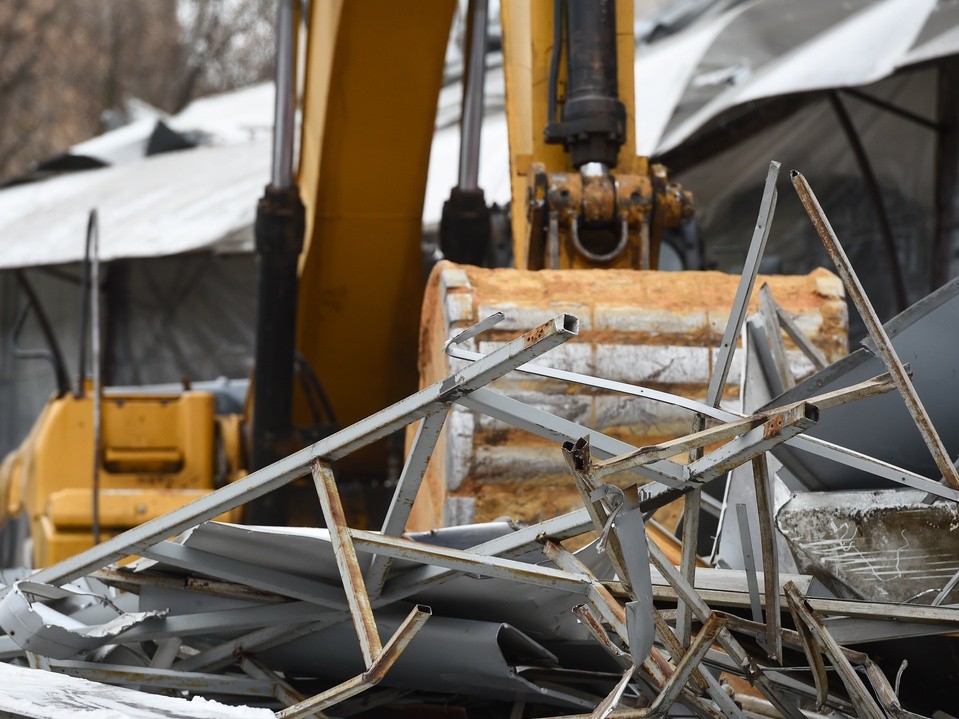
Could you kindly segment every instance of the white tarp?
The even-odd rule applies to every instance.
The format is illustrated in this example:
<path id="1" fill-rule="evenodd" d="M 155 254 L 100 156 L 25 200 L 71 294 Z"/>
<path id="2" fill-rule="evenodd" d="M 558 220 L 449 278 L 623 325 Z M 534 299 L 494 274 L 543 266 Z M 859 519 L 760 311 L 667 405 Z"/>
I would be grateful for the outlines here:
<path id="1" fill-rule="evenodd" d="M 658 137 L 649 134 L 646 111 L 636 111 L 637 136 L 643 138 L 638 151 L 657 155 L 678 145 L 725 111 L 753 100 L 794 93 L 871 84 L 909 65 L 959 52 L 959 33 L 955 32 L 959 14 L 954 5 L 931 0 L 852 0 L 840 4 L 829 0 L 757 0 L 696 24 L 668 39 L 639 50 L 636 65 L 636 95 L 649 114 L 665 111 L 656 92 L 648 93 L 647 79 L 660 73 L 681 71 L 672 80 L 683 87 L 683 96 L 676 102 L 666 102 L 672 116 Z"/>
<path id="2" fill-rule="evenodd" d="M 100 255 L 102 260 L 172 255 L 211 247 L 218 251 L 249 251 L 252 247 L 252 227 L 257 201 L 268 181 L 271 152 L 273 84 L 267 83 L 194 102 L 178 115 L 170 118 L 141 107 L 133 123 L 70 148 L 73 154 L 89 156 L 112 164 L 106 168 L 70 173 L 42 181 L 9 187 L 0 192 L 0 269 L 65 263 L 83 260 L 88 212 L 97 207 L 100 221 Z M 204 143 L 197 148 L 144 157 L 144 150 L 158 118 L 175 130 L 202 135 Z"/>

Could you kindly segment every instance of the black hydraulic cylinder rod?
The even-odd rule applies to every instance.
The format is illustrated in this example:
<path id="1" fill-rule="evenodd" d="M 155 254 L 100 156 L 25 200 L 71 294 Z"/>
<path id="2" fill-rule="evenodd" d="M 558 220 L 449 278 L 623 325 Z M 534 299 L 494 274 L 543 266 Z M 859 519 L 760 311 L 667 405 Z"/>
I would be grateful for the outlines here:
<path id="1" fill-rule="evenodd" d="M 283 189 L 269 185 L 259 203 L 254 227 L 258 267 L 258 310 L 256 325 L 256 355 L 251 469 L 256 470 L 272 463 L 289 452 L 293 434 L 292 417 L 297 291 L 297 264 L 303 244 L 304 226 L 304 209 L 295 186 Z M 270 495 L 250 507 L 247 520 L 256 523 L 271 524 L 281 521 L 270 501 Z"/>
<path id="2" fill-rule="evenodd" d="M 469 0 L 469 50 L 465 63 L 464 93 L 462 109 L 458 185 L 452 188 L 449 199 L 444 203 L 440 225 L 440 248 L 447 259 L 459 263 L 482 265 L 490 250 L 491 218 L 483 190 L 478 185 L 479 162 L 483 112 L 489 0 Z"/>
<path id="3" fill-rule="evenodd" d="M 547 129 L 547 140 L 564 143 L 575 167 L 579 168 L 588 163 L 599 163 L 609 168 L 615 167 L 618 152 L 625 139 L 626 110 L 618 95 L 618 81 L 615 0 L 556 0 L 566 3 L 567 98 L 562 110 L 562 122 L 552 124 Z"/>
<path id="4" fill-rule="evenodd" d="M 251 470 L 261 469 L 293 451 L 293 423 L 292 418 L 296 317 L 298 286 L 298 259 L 303 247 L 305 212 L 293 179 L 293 138 L 295 126 L 295 0 L 279 0 L 277 8 L 277 51 L 275 77 L 276 90 L 273 159 L 271 180 L 258 204 L 254 230 L 258 272 L 254 400 L 252 428 Z M 285 518 L 278 494 L 272 493 L 247 506 L 246 521 L 257 524 L 281 524 Z"/>

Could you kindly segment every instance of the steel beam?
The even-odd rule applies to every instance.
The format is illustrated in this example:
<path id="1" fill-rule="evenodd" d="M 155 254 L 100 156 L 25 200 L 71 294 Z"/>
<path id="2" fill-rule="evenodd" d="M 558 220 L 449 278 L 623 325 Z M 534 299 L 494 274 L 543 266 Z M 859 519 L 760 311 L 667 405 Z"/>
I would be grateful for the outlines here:
<path id="1" fill-rule="evenodd" d="M 830 635 L 812 609 L 806 605 L 802 596 L 791 582 L 787 582 L 785 586 L 786 597 L 794 617 L 803 624 L 829 658 L 846 687 L 859 719 L 886 719 L 885 714 L 872 697 L 845 655 L 843 649 Z"/>
<path id="2" fill-rule="evenodd" d="M 799 449 L 890 481 L 924 491 L 935 496 L 954 501 L 959 501 L 959 491 L 900 467 L 813 436 L 801 435 L 787 443 L 792 449 Z"/>
<path id="3" fill-rule="evenodd" d="M 418 428 L 408 457 L 403 468 L 381 529 L 382 534 L 390 536 L 399 536 L 405 529 L 413 505 L 447 416 L 446 411 L 424 416 Z M 366 575 L 366 583 L 372 598 L 379 597 L 389 571 L 391 562 L 390 558 L 374 555 L 371 560 Z"/>
<path id="4" fill-rule="evenodd" d="M 774 515 L 773 497 L 766 456 L 762 455 L 751 460 L 760 535 L 760 543 L 762 554 L 765 599 L 766 643 L 767 656 L 774 662 L 782 663 L 782 633 L 780 603 L 779 562 Z"/>
<path id="5" fill-rule="evenodd" d="M 752 617 L 755 622 L 761 623 L 763 618 L 762 611 L 762 602 L 760 598 L 755 561 L 753 554 L 751 536 L 745 503 L 736 503 L 736 510 L 742 545 L 742 550 Z"/>
<path id="6" fill-rule="evenodd" d="M 350 529 L 349 533 L 355 546 L 369 552 L 426 564 L 434 565 L 481 576 L 494 577 L 547 588 L 574 594 L 585 595 L 588 591 L 590 583 L 587 578 L 551 568 L 492 556 L 483 556 L 471 551 L 465 551 L 430 545 L 402 538 L 389 537 L 362 530 Z M 416 591 L 421 587 L 418 583 L 411 585 L 408 576 L 404 573 L 388 583 L 384 599 L 396 600 L 396 593 L 408 587 Z"/>
<path id="7" fill-rule="evenodd" d="M 371 669 L 376 659 L 383 649 L 360 566 L 339 495 L 332 469 L 327 465 L 318 461 L 313 464 L 313 475 L 325 522 L 328 529 L 334 555 L 358 638 L 361 651 L 367 670 Z"/>
<path id="8" fill-rule="evenodd" d="M 769 418 L 763 425 L 749 431 L 701 458 L 685 466 L 684 475 L 689 482 L 705 483 L 721 476 L 731 469 L 747 462 L 812 427 L 818 420 L 818 408 L 811 404 L 803 402 Z"/>

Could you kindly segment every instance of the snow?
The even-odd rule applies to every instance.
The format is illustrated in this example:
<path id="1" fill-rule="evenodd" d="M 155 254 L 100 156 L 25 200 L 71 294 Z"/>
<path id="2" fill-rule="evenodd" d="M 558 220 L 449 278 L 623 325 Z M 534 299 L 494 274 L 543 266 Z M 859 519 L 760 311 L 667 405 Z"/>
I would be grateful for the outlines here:
<path id="1" fill-rule="evenodd" d="M 137 691 L 44 671 L 0 663 L 0 712 L 37 719 L 167 719 L 174 717 L 189 719 L 274 719 L 274 713 L 268 709 L 243 706 L 231 706 L 197 697 L 190 700 Z"/>

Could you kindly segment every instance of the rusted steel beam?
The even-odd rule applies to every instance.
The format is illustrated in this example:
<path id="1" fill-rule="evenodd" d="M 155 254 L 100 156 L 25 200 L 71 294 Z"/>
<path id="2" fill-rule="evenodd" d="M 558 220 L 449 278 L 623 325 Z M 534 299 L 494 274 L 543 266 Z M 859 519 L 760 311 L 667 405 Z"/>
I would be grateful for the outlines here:
<path id="1" fill-rule="evenodd" d="M 727 719 L 740 716 L 738 708 L 711 673 L 696 666 L 690 679 L 694 684 L 693 691 L 683 689 L 683 701 L 695 712 L 706 719 Z M 596 614 L 585 604 L 574 606 L 573 612 L 601 645 L 624 669 L 632 666 L 632 658 L 613 643 Z M 639 668 L 649 674 L 647 678 L 660 693 L 670 677 L 676 668 L 658 654 L 658 649 L 654 646 L 652 656 Z M 672 631 L 656 611 L 654 615 L 661 638 L 669 637 L 667 644 L 674 659 L 681 658 L 684 652 Z M 718 711 L 701 700 L 699 695 L 707 691 L 722 711 Z M 668 670 L 668 674 L 663 674 L 663 669 Z"/>
<path id="2" fill-rule="evenodd" d="M 766 455 L 752 459 L 752 469 L 759 522 L 760 542 L 762 553 L 765 602 L 766 638 L 766 648 L 768 657 L 774 662 L 781 663 L 782 659 L 781 623 L 780 604 L 779 561 L 774 520 L 774 512 L 773 499 Z"/>
<path id="3" fill-rule="evenodd" d="M 725 621 L 718 615 L 712 614 L 703 626 L 678 664 L 674 673 L 667 682 L 666 686 L 649 708 L 651 716 L 656 716 L 669 709 L 679 696 L 680 691 L 690 679 L 694 671 L 700 664 L 719 633 L 725 627 Z"/>
<path id="4" fill-rule="evenodd" d="M 818 420 L 818 407 L 807 402 L 803 402 L 771 416 L 764 424 L 743 434 L 703 457 L 685 466 L 684 477 L 689 481 L 703 484 L 723 475 L 727 471 L 747 462 L 812 427 Z"/>
<path id="5" fill-rule="evenodd" d="M 710 444 L 727 441 L 764 423 L 767 418 L 763 415 L 755 415 L 691 433 L 682 437 L 657 444 L 642 447 L 632 452 L 604 460 L 597 460 L 591 464 L 590 477 L 596 482 L 608 476 L 696 449 L 700 449 Z"/>
<path id="6" fill-rule="evenodd" d="M 348 529 L 355 546 L 366 551 L 473 574 L 511 580 L 526 584 L 545 587 L 573 594 L 587 595 L 590 585 L 588 578 L 548 567 L 492 556 L 481 555 L 469 550 L 459 550 L 418 542 L 400 537 L 389 537 L 363 530 Z M 397 588 L 409 589 L 411 594 L 418 591 L 422 585 L 407 583 L 406 573 L 387 583 L 388 592 L 384 593 L 383 601 L 395 601 L 400 597 Z"/>
<path id="7" fill-rule="evenodd" d="M 314 462 L 313 467 L 313 476 L 337 565 L 359 641 L 360 647 L 367 669 L 371 669 L 375 660 L 383 650 L 362 572 L 350 534 L 332 470 L 329 466 L 321 462 Z"/>
<path id="8" fill-rule="evenodd" d="M 811 668 L 816 690 L 816 702 L 815 707 L 817 711 L 825 705 L 828 697 L 828 679 L 825 666 L 822 657 L 822 650 L 815 636 L 807 625 L 797 613 L 793 601 L 786 597 L 803 649 Z"/>
<path id="9" fill-rule="evenodd" d="M 250 656 L 241 656 L 239 662 L 240 669 L 252 678 L 272 682 L 274 689 L 274 697 L 285 706 L 292 706 L 305 700 L 304 696 L 295 689 L 285 680 L 260 661 Z M 326 719 L 326 715 L 319 711 L 307 715 L 315 719 Z"/>
<path id="10" fill-rule="evenodd" d="M 833 229 L 806 179 L 798 171 L 792 171 L 792 182 L 806 211 L 845 284 L 851 300 L 856 307 L 879 354 L 902 396 L 907 408 L 922 436 L 946 483 L 950 488 L 959 490 L 959 474 L 949 458 L 949 454 L 937 432 L 910 379 L 888 335 L 883 327 Z"/>
<path id="11" fill-rule="evenodd" d="M 814 638 L 823 652 L 828 656 L 844 684 L 860 719 L 885 719 L 885 714 L 872 697 L 846 656 L 843 649 L 832 637 L 812 608 L 805 604 L 804 598 L 792 582 L 787 582 L 785 586 L 786 597 L 794 617 L 803 624 Z M 817 701 L 821 693 L 817 692 Z"/>
<path id="12" fill-rule="evenodd" d="M 287 597 L 272 591 L 261 591 L 244 584 L 195 576 L 179 577 L 118 569 L 108 567 L 91 573 L 89 576 L 113 587 L 136 594 L 145 586 L 180 590 L 184 589 L 221 596 L 276 603 L 289 601 Z"/>

